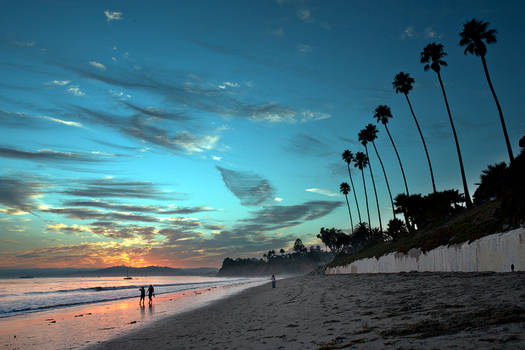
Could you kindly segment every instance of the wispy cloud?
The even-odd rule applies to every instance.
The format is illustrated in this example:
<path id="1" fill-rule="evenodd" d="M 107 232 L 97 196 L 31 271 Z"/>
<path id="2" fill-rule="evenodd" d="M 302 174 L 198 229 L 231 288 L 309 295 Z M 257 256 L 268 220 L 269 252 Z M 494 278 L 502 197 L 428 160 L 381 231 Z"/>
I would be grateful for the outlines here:
<path id="1" fill-rule="evenodd" d="M 254 212 L 252 217 L 246 219 L 240 220 L 245 226 L 243 229 L 249 232 L 255 232 L 260 231 L 265 232 L 299 225 L 307 221 L 318 219 L 332 212 L 333 210 L 342 205 L 342 202 L 336 201 L 311 201 L 300 204 L 287 206 L 279 205 L 269 206 Z"/>
<path id="2" fill-rule="evenodd" d="M 74 95 L 75 96 L 82 97 L 80 96 L 85 96 L 85 92 L 80 89 L 80 87 L 76 86 L 72 86 L 67 89 L 67 92 Z"/>
<path id="3" fill-rule="evenodd" d="M 72 161 L 85 162 L 93 162 L 102 161 L 103 159 L 96 156 L 92 153 L 64 152 L 47 149 L 43 149 L 36 151 L 28 151 L 13 149 L 12 148 L 0 147 L 0 157 L 9 158 L 32 160 L 37 161 L 59 161 L 68 162 Z"/>
<path id="4" fill-rule="evenodd" d="M 101 140 L 93 139 L 90 140 L 94 142 L 105 146 L 106 146 L 123 150 L 128 151 L 138 151 L 139 149 L 138 147 L 126 146 L 109 142 Z"/>
<path id="5" fill-rule="evenodd" d="M 72 81 L 66 80 L 54 80 L 45 84 L 50 85 L 64 86 L 67 85 Z"/>
<path id="6" fill-rule="evenodd" d="M 164 78 L 155 78 L 155 70 L 145 69 L 141 71 L 123 70 L 118 73 L 101 74 L 95 71 L 86 70 L 81 67 L 75 67 L 62 65 L 63 68 L 71 70 L 87 78 L 128 89 L 139 89 L 160 95 L 182 106 L 227 117 L 233 117 L 246 118 L 254 121 L 276 123 L 295 123 L 299 121 L 320 120 L 328 115 L 324 113 L 316 113 L 308 111 L 300 110 L 273 102 L 260 102 L 256 103 L 243 101 L 229 91 L 224 91 L 228 85 L 222 84 L 225 89 L 210 89 L 208 84 L 197 82 L 188 85 L 186 79 L 186 73 L 180 77 L 186 81 L 182 84 L 175 81 L 169 81 Z M 199 44 L 209 48 L 210 44 L 198 42 Z M 219 49 L 212 45 L 215 51 Z"/>
<path id="7" fill-rule="evenodd" d="M 163 214 L 192 214 L 202 212 L 214 211 L 217 210 L 213 208 L 208 206 L 185 207 L 182 207 L 176 206 L 176 207 L 168 209 L 163 209 L 158 213 Z"/>
<path id="8" fill-rule="evenodd" d="M 95 219 L 97 220 L 120 221 L 152 222 L 157 222 L 159 221 L 156 217 L 124 212 L 102 212 L 98 210 L 87 208 L 38 208 L 42 212 L 51 213 L 63 215 L 71 219 L 82 220 L 91 220 Z"/>
<path id="9" fill-rule="evenodd" d="M 132 96 L 128 93 L 124 93 L 123 91 L 118 91 L 118 92 L 114 90 L 110 89 L 108 91 L 112 96 L 117 97 L 124 99 L 130 99 L 131 97 Z"/>
<path id="10" fill-rule="evenodd" d="M 67 225 L 59 223 L 60 224 L 49 224 L 46 226 L 47 230 L 59 232 L 72 233 L 78 233 L 83 232 L 90 231 L 89 227 L 87 226 L 76 225 L 76 224 L 71 225 Z"/>
<path id="11" fill-rule="evenodd" d="M 91 207 L 119 211 L 132 212 L 153 213 L 167 215 L 180 214 L 184 215 L 202 212 L 215 211 L 214 208 L 207 206 L 183 207 L 179 206 L 172 206 L 168 207 L 149 205 L 137 205 L 133 204 L 117 203 L 100 200 L 81 200 L 67 201 L 63 203 L 64 206 L 73 207 Z"/>
<path id="12" fill-rule="evenodd" d="M 438 33 L 431 27 L 427 27 L 423 30 L 418 30 L 414 27 L 412 26 L 408 26 L 410 27 L 405 28 L 400 36 L 401 40 L 409 39 L 413 39 L 421 37 L 423 37 L 427 39 L 440 39 L 444 36 L 443 35 Z"/>
<path id="13" fill-rule="evenodd" d="M 410 39 L 415 37 L 416 35 L 413 26 L 409 26 L 404 29 L 401 35 L 401 39 L 403 40 L 406 39 Z"/>
<path id="14" fill-rule="evenodd" d="M 187 113 L 183 112 L 172 112 L 168 111 L 155 107 L 150 106 L 148 107 L 142 107 L 132 103 L 128 101 L 122 101 L 123 104 L 133 110 L 144 115 L 157 118 L 162 119 L 173 121 L 189 121 L 194 120 Z"/>
<path id="15" fill-rule="evenodd" d="M 308 53 L 312 52 L 312 47 L 310 45 L 306 44 L 298 44 L 297 46 L 297 50 L 301 53 Z"/>
<path id="16" fill-rule="evenodd" d="M 0 121 L 3 126 L 15 126 L 21 128 L 38 128 L 42 127 L 42 121 L 49 121 L 66 125 L 78 127 L 83 127 L 80 123 L 47 116 L 43 115 L 30 115 L 25 113 L 17 112 L 12 112 L 0 110 Z M 48 110 L 43 111 L 53 113 L 58 112 L 55 110 Z"/>
<path id="17" fill-rule="evenodd" d="M 104 13 L 108 22 L 116 20 L 121 20 L 124 18 L 122 17 L 123 13 L 122 12 L 105 10 Z"/>
<path id="18" fill-rule="evenodd" d="M 309 189 L 305 189 L 305 191 L 322 195 L 332 197 L 338 196 L 338 193 L 336 193 L 326 189 L 316 188 L 307 188 Z"/>
<path id="19" fill-rule="evenodd" d="M 127 262 L 121 257 L 125 256 L 128 259 L 134 261 L 143 261 L 149 253 L 150 248 L 135 247 L 133 248 L 122 243 L 112 242 L 98 242 L 96 243 L 87 243 L 68 245 L 61 245 L 44 248 L 32 249 L 17 253 L 9 258 L 17 261 L 23 266 L 34 266 L 63 267 L 63 261 L 75 261 L 76 266 L 82 267 L 99 266 L 111 266 L 121 264 Z M 5 264 L 7 262 L 4 258 L 1 262 Z"/>
<path id="20" fill-rule="evenodd" d="M 162 208 L 157 206 L 145 205 L 133 205 L 129 204 L 115 203 L 99 200 L 79 200 L 77 201 L 67 201 L 63 203 L 65 206 L 72 207 L 91 207 L 107 209 L 122 211 L 135 212 L 143 212 L 154 213 L 159 212 Z"/>
<path id="21" fill-rule="evenodd" d="M 125 240 L 130 239 L 136 239 L 138 238 L 143 239 L 151 241 L 147 243 L 152 243 L 151 240 L 153 239 L 154 235 L 159 234 L 159 229 L 155 226 L 141 226 L 133 224 L 127 225 L 118 224 L 111 222 L 98 221 L 90 224 L 90 231 L 94 234 L 101 235 L 115 239 Z"/>
<path id="22" fill-rule="evenodd" d="M 306 22 L 312 22 L 313 20 L 310 9 L 306 8 L 301 8 L 297 10 L 297 16 L 301 21 Z"/>
<path id="23" fill-rule="evenodd" d="M 28 48 L 33 47 L 37 44 L 36 43 L 35 41 L 15 41 L 14 44 L 19 47 Z"/>
<path id="24" fill-rule="evenodd" d="M 426 27 L 424 30 L 424 34 L 425 38 L 430 39 L 441 39 L 443 36 L 443 34 L 440 34 L 435 31 L 432 27 Z"/>
<path id="25" fill-rule="evenodd" d="M 45 116 L 41 116 L 41 118 L 46 120 L 61 124 L 69 126 L 79 127 L 83 127 L 81 123 L 76 122 L 72 121 L 63 120 L 56 118 Z"/>
<path id="26" fill-rule="evenodd" d="M 240 85 L 240 84 L 233 82 L 225 81 L 223 84 L 228 87 L 239 87 Z"/>
<path id="27" fill-rule="evenodd" d="M 283 198 L 279 197 L 275 197 L 274 200 L 274 201 L 279 202 L 283 201 Z"/>
<path id="28" fill-rule="evenodd" d="M 327 150 L 328 146 L 317 138 L 306 134 L 298 134 L 293 136 L 284 147 L 288 151 L 297 154 L 301 155 L 318 156 L 324 156 L 327 154 Z"/>
<path id="29" fill-rule="evenodd" d="M 0 110 L 0 120 L 4 126 L 10 125 L 8 126 L 25 127 L 35 127 L 34 124 L 30 122 L 30 116 L 24 113 Z"/>
<path id="30" fill-rule="evenodd" d="M 309 110 L 305 110 L 300 113 L 300 119 L 299 117 L 300 122 L 305 122 L 322 120 L 326 119 L 331 118 L 331 115 L 327 113 L 323 113 L 315 112 Z"/>
<path id="31" fill-rule="evenodd" d="M 95 61 L 90 61 L 89 64 L 99 70 L 104 71 L 107 69 L 105 65 L 99 62 Z"/>
<path id="32" fill-rule="evenodd" d="M 249 172 L 241 172 L 227 169 L 217 166 L 217 168 L 220 172 L 225 185 L 237 198 L 241 200 L 241 204 L 248 206 L 258 205 L 263 203 L 274 197 L 274 189 L 269 182 L 269 181 L 256 174 Z"/>
<path id="33" fill-rule="evenodd" d="M 88 121 L 97 123 L 114 128 L 124 134 L 143 141 L 172 150 L 191 154 L 194 153 L 201 153 L 205 151 L 215 149 L 220 139 L 220 135 L 194 135 L 188 131 L 184 130 L 180 131 L 175 131 L 175 135 L 168 134 L 167 128 L 158 127 L 147 118 L 140 114 L 135 114 L 129 117 L 125 117 L 113 115 L 81 107 L 77 107 L 73 109 Z M 154 115 L 159 118 L 161 117 L 182 120 L 186 118 L 185 115 L 178 115 L 166 113 L 161 111 L 143 110 L 146 115 Z M 135 109 L 141 109 L 138 107 L 127 103 L 128 106 Z"/>
<path id="34" fill-rule="evenodd" d="M 0 204 L 6 208 L 0 208 L 0 212 L 8 214 L 17 214 L 32 213 L 36 207 L 34 199 L 40 196 L 41 192 L 44 187 L 45 186 L 34 178 L 26 178 L 22 176 L 10 177 L 2 176 L 4 177 L 0 177 Z"/>
<path id="35" fill-rule="evenodd" d="M 152 182 L 131 181 L 111 179 L 96 179 L 92 180 L 87 180 L 79 182 L 80 188 L 71 188 L 63 191 L 63 193 L 73 196 L 92 198 L 116 197 L 129 198 L 140 198 L 161 199 L 165 199 L 167 192 L 160 190 Z M 69 187 L 75 186 L 72 183 Z"/>

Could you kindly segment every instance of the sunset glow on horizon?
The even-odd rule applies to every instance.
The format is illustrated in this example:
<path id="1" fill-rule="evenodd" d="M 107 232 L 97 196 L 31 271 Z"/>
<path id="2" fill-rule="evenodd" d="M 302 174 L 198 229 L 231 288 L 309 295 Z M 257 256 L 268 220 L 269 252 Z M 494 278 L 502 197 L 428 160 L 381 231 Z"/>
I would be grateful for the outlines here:
<path id="1" fill-rule="evenodd" d="M 308 246 L 321 244 L 316 236 L 322 226 L 349 230 L 348 210 L 338 185 L 349 180 L 346 165 L 341 158 L 342 151 L 365 152 L 356 135 L 367 123 L 374 123 L 374 109 L 379 105 L 389 105 L 394 116 L 388 125 L 403 160 L 410 192 L 426 194 L 432 191 L 424 150 L 404 96 L 395 93 L 391 83 L 398 72 L 409 72 L 416 82 L 409 95 L 428 144 L 438 190 L 463 189 L 449 122 L 435 73 L 425 72 L 418 56 L 428 42 L 441 42 L 448 54 L 442 72 L 463 153 L 468 186 L 473 193 L 482 170 L 491 164 L 508 160 L 497 112 L 478 57 L 464 55 L 458 36 L 464 22 L 477 17 L 497 29 L 498 42 L 488 48 L 487 61 L 505 116 L 512 146 L 518 152 L 518 141 L 525 133 L 525 119 L 522 115 L 523 85 L 523 2 L 447 1 L 432 3 L 379 1 L 370 3 L 279 0 L 275 1 L 115 2 L 28 1 L 6 2 L 0 17 L 0 76 L 0 167 L 0 268 L 88 268 L 118 266 L 219 267 L 225 257 L 260 257 L 269 250 L 290 250 L 298 237 Z M 377 143 L 394 195 L 404 191 L 403 180 L 392 145 L 380 124 Z M 390 201 L 377 159 L 370 154 L 384 226 L 392 217 Z M 361 173 L 353 167 L 356 193 L 363 208 Z M 378 214 L 370 208 L 372 226 L 378 226 Z"/>

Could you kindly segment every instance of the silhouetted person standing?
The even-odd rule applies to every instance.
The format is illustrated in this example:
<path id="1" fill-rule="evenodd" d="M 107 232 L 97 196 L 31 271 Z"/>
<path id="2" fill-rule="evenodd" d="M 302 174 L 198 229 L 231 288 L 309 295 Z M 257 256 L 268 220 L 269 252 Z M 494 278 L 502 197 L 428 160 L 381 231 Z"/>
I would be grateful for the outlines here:
<path id="1" fill-rule="evenodd" d="M 514 272 L 514 268 L 515 270 L 514 264 L 511 264 L 511 272 Z"/>
<path id="2" fill-rule="evenodd" d="M 152 303 L 152 298 L 154 295 L 154 289 L 152 285 L 151 284 L 148 288 L 148 292 L 149 302 L 150 306 Z"/>
<path id="3" fill-rule="evenodd" d="M 272 274 L 272 279 L 271 277 L 272 284 L 272 288 L 275 288 L 276 286 L 276 281 L 275 276 L 276 275 Z"/>
<path id="4" fill-rule="evenodd" d="M 145 294 L 145 289 L 143 286 L 139 289 L 140 293 L 140 297 L 139 304 L 140 305 L 144 306 Z"/>

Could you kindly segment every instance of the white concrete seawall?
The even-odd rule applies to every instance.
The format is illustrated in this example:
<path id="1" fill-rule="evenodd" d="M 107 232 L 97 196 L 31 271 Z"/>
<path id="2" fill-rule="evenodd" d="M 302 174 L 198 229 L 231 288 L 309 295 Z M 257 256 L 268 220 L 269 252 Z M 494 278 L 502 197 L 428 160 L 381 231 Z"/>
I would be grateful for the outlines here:
<path id="1" fill-rule="evenodd" d="M 379 259 L 373 258 L 364 259 L 355 261 L 348 265 L 330 268 L 325 271 L 326 274 L 371 273 L 391 273 L 415 271 L 446 272 L 456 271 L 463 272 L 493 271 L 498 272 L 510 272 L 513 263 L 516 271 L 525 271 L 525 228 L 520 228 L 508 232 L 498 233 L 483 237 L 470 243 L 466 242 L 449 246 L 441 246 L 425 253 L 418 249 L 412 249 L 406 254 L 396 252 L 381 256 Z"/>

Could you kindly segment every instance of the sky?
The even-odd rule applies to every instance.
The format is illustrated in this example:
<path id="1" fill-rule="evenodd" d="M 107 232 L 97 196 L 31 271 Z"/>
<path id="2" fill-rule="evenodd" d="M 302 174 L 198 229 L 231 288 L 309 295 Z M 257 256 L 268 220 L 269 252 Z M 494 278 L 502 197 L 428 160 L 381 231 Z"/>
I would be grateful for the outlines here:
<path id="1" fill-rule="evenodd" d="M 417 81 L 409 95 L 428 146 L 438 190 L 462 188 L 454 141 L 435 72 L 424 72 L 418 55 L 429 42 L 443 43 L 448 56 L 442 74 L 459 138 L 471 195 L 482 171 L 490 164 L 508 160 L 497 109 L 487 84 L 479 57 L 465 55 L 458 43 L 463 24 L 473 18 L 487 21 L 496 29 L 498 42 L 488 47 L 487 64 L 502 107 L 514 153 L 518 153 L 518 139 L 525 134 L 525 119 L 522 115 L 525 41 L 522 16 L 525 3 L 518 1 L 270 1 L 22 1 L 4 3 L 0 21 L 0 267 L 104 267 L 113 265 L 191 267 L 204 266 L 219 267 L 225 257 L 260 257 L 268 250 L 290 249 L 298 237 L 308 246 L 320 243 L 316 237 L 321 227 L 351 229 L 345 199 L 339 192 L 340 183 L 349 179 L 341 154 L 344 150 L 363 151 L 356 134 L 368 123 L 376 123 L 372 116 L 377 105 L 389 105 L 394 116 L 388 125 L 403 162 L 410 192 L 426 194 L 432 190 L 428 167 L 419 136 L 404 96 L 395 93 L 391 84 L 396 73 L 407 72 Z M 379 125 L 377 145 L 394 195 L 404 191 L 401 172 L 383 125 Z M 384 227 L 392 217 L 386 185 L 375 154 L 370 159 L 375 178 Z M 364 192 L 359 169 L 352 169 L 356 192 L 364 220 Z M 365 172 L 373 227 L 379 225 L 369 172 Z M 350 195 L 351 212 L 357 222 L 357 211 Z"/>

